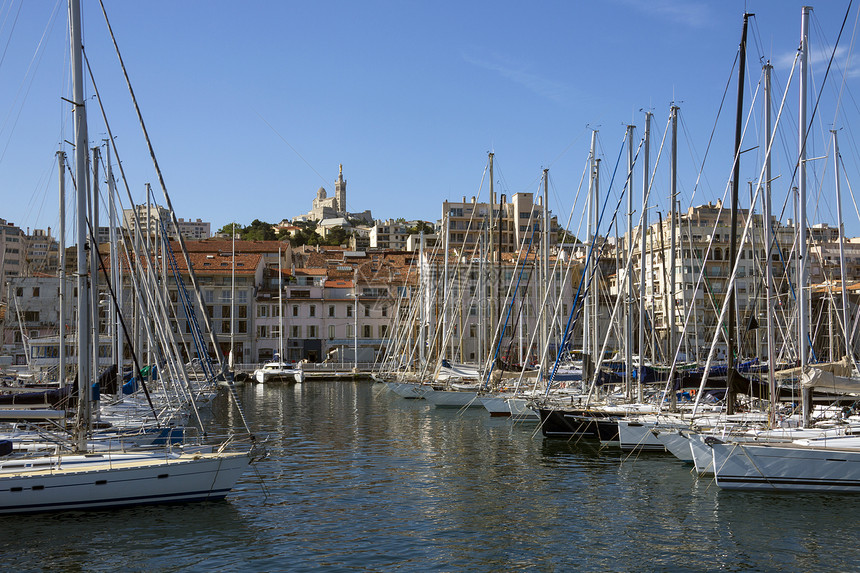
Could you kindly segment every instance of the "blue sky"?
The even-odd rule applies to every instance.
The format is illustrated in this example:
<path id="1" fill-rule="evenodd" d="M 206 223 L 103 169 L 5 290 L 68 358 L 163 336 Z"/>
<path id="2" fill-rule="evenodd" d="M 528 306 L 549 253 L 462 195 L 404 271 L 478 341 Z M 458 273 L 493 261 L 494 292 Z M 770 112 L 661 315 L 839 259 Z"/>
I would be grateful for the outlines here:
<path id="1" fill-rule="evenodd" d="M 350 210 L 371 209 L 376 218 L 440 219 L 442 200 L 488 195 L 484 171 L 489 150 L 495 153 L 497 193 L 538 192 L 542 168 L 550 169 L 550 207 L 566 222 L 585 166 L 592 129 L 597 129 L 607 186 L 629 122 L 638 126 L 635 139 L 641 138 L 644 109 L 652 110 L 652 169 L 672 101 L 680 105 L 679 188 L 683 207 L 721 198 L 731 169 L 736 91 L 735 59 L 744 10 L 757 14 L 750 24 L 746 106 L 750 106 L 765 58 L 774 62 L 777 98 L 781 97 L 799 41 L 801 1 L 604 0 L 599 2 L 449 2 L 355 1 L 281 2 L 171 1 L 123 2 L 104 0 L 178 217 L 209 220 L 215 229 L 233 220 L 246 225 L 254 219 L 276 222 L 308 211 L 320 185 L 333 192 L 339 164 L 343 164 Z M 57 227 L 55 150 L 72 135 L 68 103 L 68 55 L 65 0 L 10 0 L 0 4 L 0 216 L 23 227 Z M 84 0 L 85 44 L 136 202 L 143 200 L 144 183 L 158 185 L 96 0 Z M 809 157 L 828 155 L 828 129 L 838 128 L 848 182 L 854 185 L 860 160 L 851 125 L 858 119 L 858 68 L 851 43 L 860 5 L 852 7 L 816 119 Z M 809 102 L 814 103 L 849 3 L 832 1 L 814 7 L 810 34 L 813 61 Z M 791 177 L 792 145 L 796 148 L 797 80 L 789 90 L 779 149 L 774 154 L 783 199 Z M 819 159 L 811 163 L 810 218 L 835 224 L 831 166 Z M 653 196 L 659 210 L 667 209 L 668 163 L 665 153 L 657 169 Z M 94 99 L 90 99 L 90 138 L 94 145 L 106 136 Z M 757 177 L 758 150 L 743 156 L 744 183 Z M 744 148 L 759 145 L 760 112 L 754 111 Z M 859 218 L 846 194 L 848 231 L 860 235 Z M 713 130 L 714 138 L 697 188 L 698 173 Z M 721 99 L 729 81 L 727 99 L 718 118 Z"/>

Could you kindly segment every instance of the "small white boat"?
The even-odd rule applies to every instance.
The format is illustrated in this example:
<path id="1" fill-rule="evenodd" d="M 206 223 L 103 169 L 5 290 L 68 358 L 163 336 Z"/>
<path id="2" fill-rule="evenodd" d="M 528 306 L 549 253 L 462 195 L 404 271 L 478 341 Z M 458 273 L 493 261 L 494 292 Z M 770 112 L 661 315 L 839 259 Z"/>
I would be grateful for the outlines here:
<path id="1" fill-rule="evenodd" d="M 253 376 L 254 380 L 259 383 L 282 382 L 295 382 L 300 383 L 304 381 L 304 376 L 303 371 L 300 365 L 287 364 L 287 363 L 276 361 L 265 363 L 262 368 L 254 371 Z"/>

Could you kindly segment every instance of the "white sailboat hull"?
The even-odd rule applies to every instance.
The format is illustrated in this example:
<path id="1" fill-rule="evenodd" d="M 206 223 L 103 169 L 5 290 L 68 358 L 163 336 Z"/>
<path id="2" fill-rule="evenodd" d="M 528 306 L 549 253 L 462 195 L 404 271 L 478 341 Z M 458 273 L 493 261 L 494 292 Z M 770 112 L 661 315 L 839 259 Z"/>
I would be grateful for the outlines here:
<path id="1" fill-rule="evenodd" d="M 838 447 L 838 440 L 830 440 L 827 446 L 792 444 L 712 444 L 712 449 L 716 483 L 723 489 L 794 491 L 819 491 L 860 493 L 860 449 L 855 445 L 849 448 Z M 856 437 L 852 439 L 856 445 Z"/>
<path id="2" fill-rule="evenodd" d="M 423 398 L 424 394 L 431 388 L 429 386 L 422 384 L 410 382 L 386 382 L 387 387 L 398 396 L 409 399 L 418 399 Z"/>
<path id="3" fill-rule="evenodd" d="M 113 508 L 136 505 L 203 501 L 224 499 L 250 463 L 249 453 L 204 453 L 167 456 L 163 453 L 148 452 L 140 454 L 114 454 L 13 459 L 0 463 L 0 514 L 29 513 L 65 510 L 83 510 Z"/>
<path id="4" fill-rule="evenodd" d="M 480 408 L 484 406 L 475 391 L 456 391 L 432 390 L 424 393 L 423 398 L 438 408 L 462 408 L 473 407 Z"/>

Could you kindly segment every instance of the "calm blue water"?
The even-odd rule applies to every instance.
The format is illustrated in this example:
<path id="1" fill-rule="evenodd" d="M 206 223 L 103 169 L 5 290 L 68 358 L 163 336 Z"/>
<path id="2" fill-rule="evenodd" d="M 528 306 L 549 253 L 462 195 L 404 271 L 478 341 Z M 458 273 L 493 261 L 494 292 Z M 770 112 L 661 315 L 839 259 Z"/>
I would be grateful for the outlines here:
<path id="1" fill-rule="evenodd" d="M 535 571 L 854 571 L 860 566 L 856 524 L 860 497 L 839 495 L 772 495 L 723 492 L 708 480 L 698 480 L 676 459 L 661 455 L 632 457 L 587 445 L 545 440 L 531 428 L 489 417 L 483 409 L 463 412 L 436 410 L 422 401 L 406 401 L 371 383 L 313 382 L 300 386 L 248 386 L 241 391 L 249 421 L 260 434 L 268 434 L 271 457 L 246 474 L 226 502 L 109 511 L 0 518 L 2 570 L 25 571 Z M 212 416 L 216 424 L 230 423 L 224 396 L 215 403 Z"/>

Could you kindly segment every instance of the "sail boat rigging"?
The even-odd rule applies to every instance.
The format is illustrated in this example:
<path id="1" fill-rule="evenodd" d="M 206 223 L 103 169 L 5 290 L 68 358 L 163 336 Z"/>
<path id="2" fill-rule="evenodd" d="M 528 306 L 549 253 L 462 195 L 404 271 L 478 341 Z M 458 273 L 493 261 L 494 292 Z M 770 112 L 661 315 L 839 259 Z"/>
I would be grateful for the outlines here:
<path id="1" fill-rule="evenodd" d="M 83 96 L 83 63 L 80 0 L 68 0 L 69 13 L 75 138 L 77 228 L 78 350 L 77 354 L 78 402 L 72 452 L 63 450 L 28 452 L 33 442 L 13 443 L 11 453 L 0 457 L 0 513 L 27 513 L 59 510 L 109 508 L 146 504 L 220 499 L 226 496 L 251 461 L 264 454 L 257 446 L 228 452 L 225 444 L 140 449 L 96 441 L 92 422 L 94 413 L 91 401 L 91 388 L 97 376 L 93 339 L 90 288 L 97 251 L 93 227 L 87 217 L 88 175 L 86 102 Z"/>

